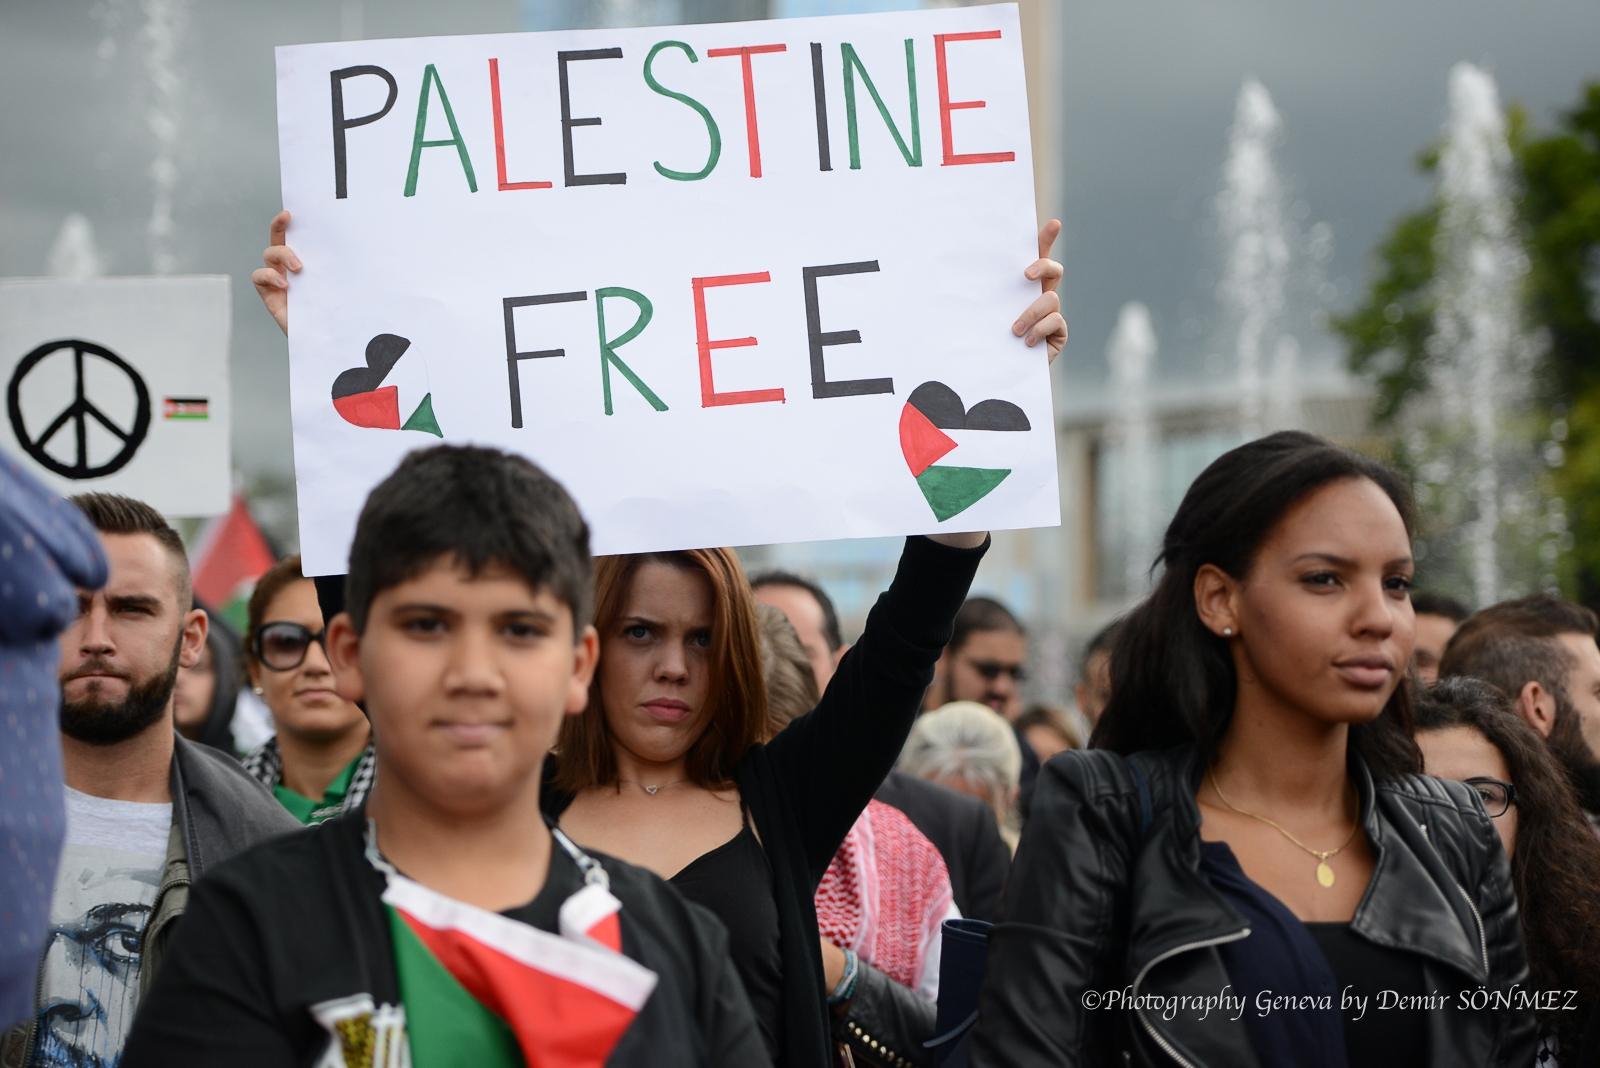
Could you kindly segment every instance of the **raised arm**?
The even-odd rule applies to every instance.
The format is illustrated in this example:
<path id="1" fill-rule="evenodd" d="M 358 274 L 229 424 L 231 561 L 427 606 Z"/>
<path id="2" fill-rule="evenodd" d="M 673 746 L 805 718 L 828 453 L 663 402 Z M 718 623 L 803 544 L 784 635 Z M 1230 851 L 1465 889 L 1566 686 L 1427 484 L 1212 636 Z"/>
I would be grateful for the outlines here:
<path id="1" fill-rule="evenodd" d="M 847 652 L 817 707 L 792 723 L 766 747 L 774 773 L 799 819 L 812 883 L 818 883 L 847 832 L 893 766 L 919 710 L 923 694 L 932 679 L 934 663 L 950 639 L 952 620 L 964 599 L 986 547 L 984 540 L 969 548 L 974 536 L 944 536 L 938 541 L 923 537 L 907 538 L 894 581 L 869 614 L 861 639 Z"/>

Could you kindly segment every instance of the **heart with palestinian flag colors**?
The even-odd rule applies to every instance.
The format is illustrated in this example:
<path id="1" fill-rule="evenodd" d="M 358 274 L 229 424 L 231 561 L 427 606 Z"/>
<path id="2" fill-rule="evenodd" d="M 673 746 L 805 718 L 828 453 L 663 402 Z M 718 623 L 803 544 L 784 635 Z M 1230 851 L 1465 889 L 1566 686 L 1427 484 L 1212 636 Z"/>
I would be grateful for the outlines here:
<path id="1" fill-rule="evenodd" d="M 947 431 L 1027 431 L 1032 428 L 1023 409 L 1008 401 L 987 398 L 966 409 L 959 395 L 944 382 L 928 381 L 914 389 L 900 414 L 899 433 L 904 459 L 939 522 L 943 522 L 966 510 L 994 490 L 1011 472 L 1011 468 L 975 467 L 941 465 L 936 462 L 961 446 Z"/>
<path id="2" fill-rule="evenodd" d="M 427 392 L 403 424 L 400 417 L 399 387 L 382 384 L 411 345 L 410 339 L 387 333 L 370 338 L 365 351 L 365 366 L 348 368 L 340 373 L 333 382 L 331 397 L 334 408 L 345 421 L 359 427 L 395 430 L 413 430 L 443 436 L 433 409 L 431 392 Z"/>
<path id="3" fill-rule="evenodd" d="M 656 986 L 657 974 L 621 953 L 620 902 L 604 887 L 590 884 L 567 900 L 561 910 L 561 936 L 442 895 L 396 873 L 389 873 L 383 899 L 387 906 L 411 1060 L 414 1065 L 471 1064 L 480 1068 L 601 1068 Z"/>

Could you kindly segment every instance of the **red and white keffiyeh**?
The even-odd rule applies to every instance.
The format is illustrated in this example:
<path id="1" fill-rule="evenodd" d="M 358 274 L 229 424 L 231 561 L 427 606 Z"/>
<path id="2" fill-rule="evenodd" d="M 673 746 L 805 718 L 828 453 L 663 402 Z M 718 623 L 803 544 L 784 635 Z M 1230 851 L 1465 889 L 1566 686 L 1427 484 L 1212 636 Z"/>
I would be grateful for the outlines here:
<path id="1" fill-rule="evenodd" d="M 817 889 L 815 900 L 820 934 L 837 945 L 851 950 L 893 979 L 933 999 L 937 999 L 941 925 L 945 919 L 957 918 L 947 866 L 938 850 L 901 810 L 873 799 L 849 832 Z"/>

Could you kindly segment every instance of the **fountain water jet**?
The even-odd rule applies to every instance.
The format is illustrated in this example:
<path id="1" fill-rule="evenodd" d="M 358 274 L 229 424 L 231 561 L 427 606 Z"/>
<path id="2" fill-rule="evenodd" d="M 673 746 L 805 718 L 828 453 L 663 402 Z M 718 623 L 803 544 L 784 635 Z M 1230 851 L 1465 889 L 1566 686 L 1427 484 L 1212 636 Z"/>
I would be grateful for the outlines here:
<path id="1" fill-rule="evenodd" d="M 103 275 L 106 266 L 105 259 L 95 244 L 92 225 L 83 214 L 75 212 L 68 215 L 62 225 L 47 257 L 46 270 L 50 277 L 74 280 L 83 280 Z"/>
<path id="2" fill-rule="evenodd" d="M 1239 388 L 1240 425 L 1244 438 L 1254 438 L 1262 432 L 1264 415 L 1263 354 L 1273 345 L 1283 309 L 1290 250 L 1286 229 L 1283 189 L 1272 154 L 1283 124 L 1268 92 L 1258 80 L 1246 79 L 1239 90 L 1224 176 L 1224 187 L 1215 204 L 1221 232 L 1228 249 L 1225 273 L 1218 293 L 1230 320 L 1237 328 L 1235 348 Z"/>
<path id="3" fill-rule="evenodd" d="M 145 23 L 139 34 L 145 46 L 144 65 L 152 93 L 145 120 L 155 145 L 155 154 L 150 171 L 153 188 L 152 212 L 146 229 L 153 273 L 160 275 L 171 274 L 177 267 L 172 245 L 174 194 L 178 176 L 176 157 L 179 127 L 179 103 L 182 85 L 174 64 L 187 19 L 186 0 L 142 0 Z"/>
<path id="4" fill-rule="evenodd" d="M 1440 219 L 1435 245 L 1438 266 L 1434 283 L 1434 331 L 1427 344 L 1427 375 L 1436 388 L 1446 447 L 1437 470 L 1464 488 L 1472 516 L 1458 516 L 1465 536 L 1466 568 L 1473 597 L 1478 605 L 1491 604 L 1504 594 L 1501 560 L 1502 508 L 1507 493 L 1524 500 L 1532 487 L 1518 485 L 1516 443 L 1506 440 L 1506 415 L 1528 399 L 1524 384 L 1532 362 L 1532 346 L 1521 321 L 1521 284 L 1528 262 L 1516 234 L 1512 195 L 1514 179 L 1505 123 L 1494 79 L 1471 63 L 1459 63 L 1450 71 L 1448 136 L 1440 158 Z"/>
<path id="5" fill-rule="evenodd" d="M 1120 476 L 1104 489 L 1112 495 L 1113 545 L 1121 554 L 1125 595 L 1142 597 L 1149 585 L 1149 573 L 1159 536 L 1155 478 L 1157 454 L 1156 434 L 1148 404 L 1148 386 L 1158 345 L 1147 307 L 1141 302 L 1127 302 L 1122 307 L 1107 349 L 1115 408 L 1108 429 L 1109 442 L 1117 451 Z"/>

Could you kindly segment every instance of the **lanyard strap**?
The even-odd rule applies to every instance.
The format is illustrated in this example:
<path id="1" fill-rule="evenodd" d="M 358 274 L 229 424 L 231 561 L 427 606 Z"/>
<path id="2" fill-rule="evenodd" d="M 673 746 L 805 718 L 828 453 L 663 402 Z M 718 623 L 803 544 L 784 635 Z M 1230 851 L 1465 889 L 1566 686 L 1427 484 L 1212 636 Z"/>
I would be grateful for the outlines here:
<path id="1" fill-rule="evenodd" d="M 582 873 L 586 885 L 609 890 L 609 877 L 602 865 L 583 851 L 558 827 L 551 826 L 550 830 L 553 838 L 577 865 Z M 401 874 L 382 855 L 376 844 L 375 820 L 368 818 L 365 834 L 365 856 L 375 869 L 387 876 L 397 876 Z"/>

